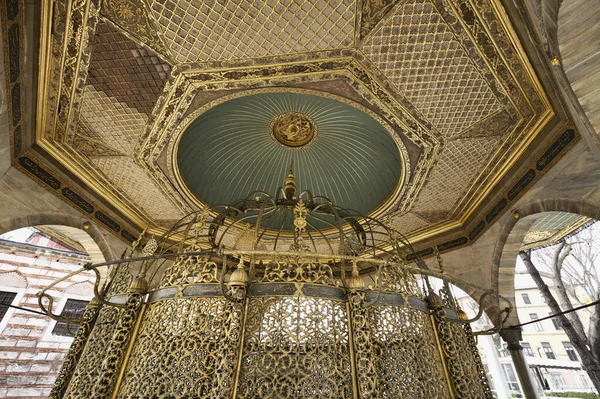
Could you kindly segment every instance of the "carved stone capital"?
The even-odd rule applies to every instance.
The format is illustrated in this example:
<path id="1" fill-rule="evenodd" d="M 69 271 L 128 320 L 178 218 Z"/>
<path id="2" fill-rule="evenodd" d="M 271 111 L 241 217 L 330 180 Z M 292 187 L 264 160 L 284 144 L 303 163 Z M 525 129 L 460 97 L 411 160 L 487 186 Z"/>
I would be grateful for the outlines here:
<path id="1" fill-rule="evenodd" d="M 514 346 L 514 349 L 522 349 L 519 343 L 522 339 L 522 329 L 519 327 L 511 327 L 509 328 L 504 328 L 500 331 L 500 335 L 503 339 L 503 340 L 509 344 L 509 346 Z M 507 348 L 510 349 L 512 348 Z"/>

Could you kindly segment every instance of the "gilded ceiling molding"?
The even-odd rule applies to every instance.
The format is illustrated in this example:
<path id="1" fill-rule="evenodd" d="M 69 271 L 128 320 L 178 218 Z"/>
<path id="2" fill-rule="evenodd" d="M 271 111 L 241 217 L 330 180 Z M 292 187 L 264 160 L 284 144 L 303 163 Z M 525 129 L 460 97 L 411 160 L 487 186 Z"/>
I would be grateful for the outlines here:
<path id="1" fill-rule="evenodd" d="M 362 11 L 360 17 L 359 38 L 362 39 L 368 35 L 369 33 L 385 16 L 394 6 L 399 0 L 363 0 L 362 5 Z"/>
<path id="2" fill-rule="evenodd" d="M 101 13 L 118 26 L 129 33 L 138 40 L 152 48 L 160 54 L 167 55 L 171 55 L 159 35 L 155 26 L 155 22 L 152 18 L 145 0 L 104 0 L 102 6 Z"/>
<path id="3" fill-rule="evenodd" d="M 56 5 L 55 20 L 47 21 L 42 27 L 43 41 L 52 41 L 52 53 L 40 52 L 40 70 L 44 71 L 38 89 L 38 97 L 45 98 L 46 109 L 39 112 L 37 138 L 41 145 L 47 141 L 62 143 L 66 141 L 69 133 L 76 125 L 93 46 L 93 41 L 99 14 L 99 0 L 75 0 L 67 7 L 64 1 L 58 1 Z M 57 35 L 53 33 L 58 30 Z"/>
<path id="4" fill-rule="evenodd" d="M 23 150 L 24 118 L 24 60 L 23 5 L 22 0 L 7 0 L 0 9 L 0 16 L 1 20 L 4 55 L 4 63 L 3 67 L 5 72 L 6 80 L 3 84 L 6 84 L 6 92 L 9 133 L 11 150 L 10 154 L 13 160 L 19 156 Z"/>

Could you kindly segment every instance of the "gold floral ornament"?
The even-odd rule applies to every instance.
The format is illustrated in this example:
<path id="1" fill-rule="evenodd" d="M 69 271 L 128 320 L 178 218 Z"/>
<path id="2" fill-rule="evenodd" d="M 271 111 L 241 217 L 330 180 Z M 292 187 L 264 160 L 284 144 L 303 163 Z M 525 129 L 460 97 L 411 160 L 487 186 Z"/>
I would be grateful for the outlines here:
<path id="1" fill-rule="evenodd" d="M 290 249 L 298 251 L 303 251 L 307 252 L 309 249 L 308 245 L 304 244 L 303 234 L 306 228 L 307 224 L 306 218 L 307 210 L 302 200 L 303 199 L 299 199 L 294 208 L 294 220 L 293 222 L 295 227 L 296 235 L 295 241 L 292 245 Z"/>
<path id="2" fill-rule="evenodd" d="M 307 115 L 303 113 L 292 111 L 277 115 L 272 122 L 270 128 L 272 136 L 280 143 L 288 147 L 297 148 L 305 146 L 313 140 L 317 132 L 316 125 L 312 119 Z"/>

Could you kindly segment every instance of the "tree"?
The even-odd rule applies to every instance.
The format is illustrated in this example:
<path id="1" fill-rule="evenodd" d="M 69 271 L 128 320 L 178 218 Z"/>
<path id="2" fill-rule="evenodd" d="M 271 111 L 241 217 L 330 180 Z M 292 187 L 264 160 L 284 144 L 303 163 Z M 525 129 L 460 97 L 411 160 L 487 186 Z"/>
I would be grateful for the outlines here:
<path id="1" fill-rule="evenodd" d="M 600 239 L 593 236 L 598 237 L 600 232 L 600 223 L 596 223 L 591 226 L 566 239 L 562 240 L 550 247 L 521 251 L 519 254 L 529 272 L 554 315 L 589 302 L 600 300 Z M 584 367 L 598 392 L 600 392 L 600 305 L 594 305 L 579 311 L 557 316 L 557 318 L 578 354 Z M 579 312 L 586 312 L 589 317 L 589 325 L 587 330 Z M 547 282 L 551 281 L 551 287 Z"/>

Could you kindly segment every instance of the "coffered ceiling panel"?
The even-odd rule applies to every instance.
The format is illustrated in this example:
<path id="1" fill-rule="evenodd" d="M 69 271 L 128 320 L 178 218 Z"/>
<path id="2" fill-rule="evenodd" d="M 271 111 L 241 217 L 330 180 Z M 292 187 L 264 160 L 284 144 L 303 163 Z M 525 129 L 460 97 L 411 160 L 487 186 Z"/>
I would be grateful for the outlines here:
<path id="1" fill-rule="evenodd" d="M 132 158 L 124 157 L 103 157 L 99 158 L 92 158 L 93 162 L 98 168 L 119 190 L 140 207 L 151 217 L 156 220 L 176 220 L 182 217 L 184 213 L 174 205 L 172 201 L 165 196 L 160 189 L 156 187 L 156 183 L 148 176 L 146 171 L 135 163 Z"/>
<path id="2" fill-rule="evenodd" d="M 125 103 L 119 102 L 113 97 L 106 96 L 105 92 L 96 90 L 94 86 L 86 86 L 82 104 L 80 111 L 77 134 L 85 137 L 88 132 L 92 134 L 91 138 L 95 138 L 101 141 L 107 146 L 115 151 L 128 154 L 132 153 L 139 137 L 144 131 L 148 118 L 146 114 L 138 112 L 138 110 L 130 107 Z"/>
<path id="3" fill-rule="evenodd" d="M 430 224 L 429 222 L 415 214 L 411 213 L 406 214 L 402 215 L 392 218 L 392 225 L 397 226 L 402 231 L 408 231 L 413 232 L 423 228 Z"/>
<path id="4" fill-rule="evenodd" d="M 122 33 L 104 22 L 100 22 L 97 27 L 93 50 L 88 75 L 87 84 L 92 85 L 98 91 L 102 91 L 107 96 L 136 110 L 140 113 L 150 115 L 158 97 L 161 94 L 171 70 L 170 65 L 164 62 L 153 52 L 129 39 Z"/>
<path id="5" fill-rule="evenodd" d="M 488 115 L 501 109 L 501 105 L 490 90 L 487 83 L 466 53 L 464 47 L 455 37 L 431 2 L 411 0 L 403 3 L 393 11 L 393 16 L 373 30 L 365 41 L 362 48 L 365 54 L 393 83 L 402 94 L 441 132 L 447 137 L 452 137 Z"/>
<path id="6" fill-rule="evenodd" d="M 174 56 L 177 62 L 195 62 L 213 60 L 243 59 L 350 47 L 353 43 L 355 16 L 355 0 L 324 0 L 310 1 L 296 0 L 284 3 L 277 1 L 250 1 L 204 2 L 196 1 L 152 0 L 151 7 L 155 18 L 162 29 L 167 45 Z"/>
<path id="7" fill-rule="evenodd" d="M 456 140 L 447 143 L 440 153 L 436 166 L 426 182 L 416 203 L 414 209 L 423 214 L 428 214 L 431 222 L 438 222 L 449 215 L 458 201 L 464 197 L 473 180 L 484 168 L 497 148 L 499 141 L 499 137 L 483 138 Z"/>

